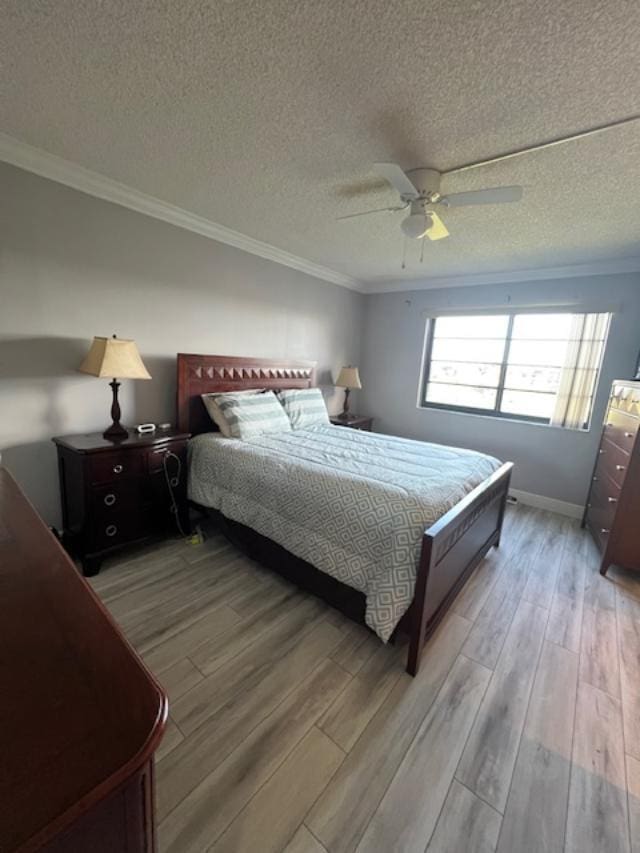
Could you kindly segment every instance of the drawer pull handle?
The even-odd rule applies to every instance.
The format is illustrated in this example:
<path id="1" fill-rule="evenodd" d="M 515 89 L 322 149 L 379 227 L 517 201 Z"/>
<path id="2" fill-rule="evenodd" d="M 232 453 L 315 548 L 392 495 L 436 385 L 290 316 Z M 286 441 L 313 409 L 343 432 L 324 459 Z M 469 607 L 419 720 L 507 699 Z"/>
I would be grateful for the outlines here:
<path id="1" fill-rule="evenodd" d="M 113 473 L 118 474 L 122 473 L 123 469 L 123 465 L 121 464 L 116 464 L 113 468 Z"/>
<path id="2" fill-rule="evenodd" d="M 610 533 L 610 529 L 605 528 L 601 528 L 600 531 L 601 534 L 606 535 Z"/>
<path id="3" fill-rule="evenodd" d="M 625 470 L 625 466 L 623 465 L 617 464 L 615 467 L 617 471 L 623 471 Z"/>
<path id="4" fill-rule="evenodd" d="M 106 495 L 105 494 L 104 501 L 105 505 L 107 506 L 111 506 L 116 503 L 116 498 L 115 494 L 111 493 Z"/>
<path id="5" fill-rule="evenodd" d="M 117 531 L 117 526 L 113 524 L 106 526 L 105 532 L 107 536 L 112 537 L 116 535 Z"/>
<path id="6" fill-rule="evenodd" d="M 618 499 L 610 496 L 607 499 L 609 503 L 613 504 L 617 503 Z"/>

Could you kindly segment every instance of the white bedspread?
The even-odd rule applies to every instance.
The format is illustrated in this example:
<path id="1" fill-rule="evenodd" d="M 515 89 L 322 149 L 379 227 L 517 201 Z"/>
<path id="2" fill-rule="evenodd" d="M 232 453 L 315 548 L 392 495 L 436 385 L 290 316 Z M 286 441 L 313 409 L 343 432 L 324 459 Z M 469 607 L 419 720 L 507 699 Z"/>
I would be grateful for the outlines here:
<path id="1" fill-rule="evenodd" d="M 190 442 L 189 497 L 201 505 L 211 507 L 271 539 L 324 572 L 366 594 L 366 622 L 385 642 L 412 601 L 423 531 L 499 467 L 498 459 L 472 451 L 331 426 L 319 426 L 308 429 L 262 436 L 243 441 L 223 438 L 217 432 L 198 436 Z"/>

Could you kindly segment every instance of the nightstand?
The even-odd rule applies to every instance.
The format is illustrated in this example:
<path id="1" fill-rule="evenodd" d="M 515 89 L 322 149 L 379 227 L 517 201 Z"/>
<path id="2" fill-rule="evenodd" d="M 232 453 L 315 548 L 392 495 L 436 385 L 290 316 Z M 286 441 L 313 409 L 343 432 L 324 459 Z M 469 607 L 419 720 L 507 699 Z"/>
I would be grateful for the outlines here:
<path id="1" fill-rule="evenodd" d="M 333 425 L 347 427 L 353 429 L 365 431 L 371 431 L 372 429 L 373 418 L 354 414 L 349 414 L 348 418 L 342 418 L 339 416 L 330 416 L 330 421 Z"/>
<path id="2" fill-rule="evenodd" d="M 85 576 L 97 574 L 103 557 L 120 548 L 152 537 L 180 533 L 175 514 L 185 535 L 189 529 L 186 489 L 187 473 L 186 451 L 189 434 L 171 429 L 142 434 L 130 430 L 127 437 L 120 441 L 107 440 L 99 433 L 57 437 L 53 439 L 57 447 L 63 521 L 63 542 L 68 551 L 80 560 Z"/>

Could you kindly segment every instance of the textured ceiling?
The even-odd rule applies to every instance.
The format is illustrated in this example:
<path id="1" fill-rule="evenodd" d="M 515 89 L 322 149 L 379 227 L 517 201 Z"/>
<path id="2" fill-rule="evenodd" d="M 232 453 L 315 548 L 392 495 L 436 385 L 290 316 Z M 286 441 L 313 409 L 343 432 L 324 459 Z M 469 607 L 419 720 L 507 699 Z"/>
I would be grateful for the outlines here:
<path id="1" fill-rule="evenodd" d="M 0 0 L 0 131 L 252 237 L 361 280 L 437 277 L 589 262 L 640 254 L 640 122 L 594 137 L 446 178 L 445 192 L 507 184 L 523 184 L 526 196 L 518 205 L 445 210 L 442 214 L 452 237 L 425 245 L 424 264 L 419 264 L 417 244 L 410 244 L 406 271 L 399 269 L 402 250 L 398 213 L 337 222 L 336 216 L 395 203 L 398 197 L 373 178 L 370 163 L 392 159 L 405 167 L 430 166 L 443 170 L 640 113 L 640 2 L 636 0 L 291 0 L 179 0 Z"/>

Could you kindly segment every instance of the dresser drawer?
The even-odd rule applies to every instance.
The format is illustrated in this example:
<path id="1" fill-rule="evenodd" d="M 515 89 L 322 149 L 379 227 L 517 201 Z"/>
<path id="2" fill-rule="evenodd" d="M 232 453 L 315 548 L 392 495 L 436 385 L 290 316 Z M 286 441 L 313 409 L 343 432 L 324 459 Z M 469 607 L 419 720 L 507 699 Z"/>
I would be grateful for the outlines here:
<path id="1" fill-rule="evenodd" d="M 629 454 L 624 451 L 614 444 L 610 442 L 607 438 L 603 438 L 598 452 L 599 454 L 598 463 L 596 467 L 595 476 L 600 480 L 607 476 L 618 486 L 622 487 L 629 466 L 630 460 Z"/>
<path id="2" fill-rule="evenodd" d="M 89 475 L 91 483 L 111 483 L 132 476 L 138 476 L 144 472 L 144 457 L 142 453 L 121 451 L 120 452 L 104 453 L 92 455 L 89 460 Z"/>
<path id="3" fill-rule="evenodd" d="M 106 518 L 125 509 L 138 509 L 143 498 L 141 485 L 136 479 L 117 481 L 104 485 L 95 485 L 91 488 L 90 499 L 90 507 L 91 515 L 98 519 Z"/>
<path id="4" fill-rule="evenodd" d="M 142 538 L 147 535 L 150 529 L 151 516 L 142 510 L 130 510 L 109 513 L 92 519 L 90 552 L 98 552 L 119 545 Z"/>
<path id="5" fill-rule="evenodd" d="M 595 474 L 592 479 L 592 490 L 589 497 L 589 503 L 592 503 L 592 496 L 594 491 L 596 491 L 605 498 L 607 503 L 617 506 L 620 500 L 621 486 L 611 479 L 607 473 L 600 471 Z"/>
<path id="6" fill-rule="evenodd" d="M 594 540 L 601 554 L 605 551 L 610 537 L 610 528 L 603 524 L 597 512 L 593 513 L 589 512 L 586 517 L 585 524 L 591 532 Z"/>
<path id="7" fill-rule="evenodd" d="M 167 469 L 172 477 L 177 476 L 178 467 L 182 470 L 180 472 L 184 478 L 185 473 L 184 468 L 186 464 L 186 442 L 179 443 L 174 442 L 169 445 L 164 445 L 160 447 L 151 449 L 147 453 L 147 471 L 152 474 L 163 471 L 164 467 L 164 461 L 168 454 L 172 454 L 167 461 Z M 173 458 L 173 456 L 178 456 L 179 462 Z"/>
<path id="8" fill-rule="evenodd" d="M 589 497 L 586 516 L 586 522 L 593 534 L 599 547 L 603 550 L 608 541 L 614 522 L 619 499 L 619 489 L 607 479 L 594 481 Z"/>
<path id="9" fill-rule="evenodd" d="M 636 438 L 640 421 L 636 418 L 615 409 L 609 409 L 604 427 L 603 435 L 610 441 L 628 453 L 632 451 Z"/>
<path id="10" fill-rule="evenodd" d="M 606 480 L 594 483 L 589 497 L 589 501 L 587 509 L 589 514 L 597 517 L 601 526 L 610 529 L 614 519 L 619 500 L 620 491 L 615 485 Z"/>

